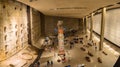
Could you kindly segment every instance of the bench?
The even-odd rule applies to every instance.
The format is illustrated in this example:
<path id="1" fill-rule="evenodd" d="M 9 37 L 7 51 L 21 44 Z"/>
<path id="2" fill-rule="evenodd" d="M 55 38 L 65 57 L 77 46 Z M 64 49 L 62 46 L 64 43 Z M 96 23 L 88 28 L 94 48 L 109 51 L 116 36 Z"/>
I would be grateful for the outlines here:
<path id="1" fill-rule="evenodd" d="M 93 54 L 88 51 L 88 55 L 92 57 L 93 57 Z"/>
<path id="2" fill-rule="evenodd" d="M 85 59 L 89 62 L 91 62 L 91 60 L 89 56 L 86 56 Z"/>
<path id="3" fill-rule="evenodd" d="M 92 46 L 92 44 L 90 43 L 87 44 L 90 46 Z"/>
<path id="4" fill-rule="evenodd" d="M 104 55 L 108 55 L 106 52 L 102 51 L 102 52 Z"/>
<path id="5" fill-rule="evenodd" d="M 83 44 L 83 41 L 80 41 L 81 44 Z"/>
<path id="6" fill-rule="evenodd" d="M 86 51 L 86 49 L 82 47 L 80 48 L 82 51 Z"/>
<path id="7" fill-rule="evenodd" d="M 83 38 L 79 38 L 79 40 L 83 40 Z"/>
<path id="8" fill-rule="evenodd" d="M 97 58 L 99 63 L 102 63 L 102 59 L 99 57 Z"/>

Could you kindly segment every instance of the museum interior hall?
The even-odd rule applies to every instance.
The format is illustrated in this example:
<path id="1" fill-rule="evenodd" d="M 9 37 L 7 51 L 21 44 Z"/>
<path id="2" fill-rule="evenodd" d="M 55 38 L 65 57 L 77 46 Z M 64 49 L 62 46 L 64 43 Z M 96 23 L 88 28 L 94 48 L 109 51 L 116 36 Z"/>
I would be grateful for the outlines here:
<path id="1" fill-rule="evenodd" d="M 120 22 L 120 0 L 0 0 L 0 67 L 120 67 L 120 26 L 119 28 Z"/>

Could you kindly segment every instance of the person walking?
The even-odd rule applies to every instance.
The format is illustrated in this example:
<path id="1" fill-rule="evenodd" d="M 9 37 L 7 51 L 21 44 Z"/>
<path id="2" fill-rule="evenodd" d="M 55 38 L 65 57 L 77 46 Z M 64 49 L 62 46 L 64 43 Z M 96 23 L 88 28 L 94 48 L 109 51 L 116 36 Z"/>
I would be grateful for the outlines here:
<path id="1" fill-rule="evenodd" d="M 50 63 L 48 59 L 47 63 L 47 67 L 49 67 Z"/>
<path id="2" fill-rule="evenodd" d="M 39 67 L 40 67 L 40 62 L 38 60 L 37 65 Z"/>
<path id="3" fill-rule="evenodd" d="M 51 59 L 51 67 L 53 67 L 53 61 Z"/>

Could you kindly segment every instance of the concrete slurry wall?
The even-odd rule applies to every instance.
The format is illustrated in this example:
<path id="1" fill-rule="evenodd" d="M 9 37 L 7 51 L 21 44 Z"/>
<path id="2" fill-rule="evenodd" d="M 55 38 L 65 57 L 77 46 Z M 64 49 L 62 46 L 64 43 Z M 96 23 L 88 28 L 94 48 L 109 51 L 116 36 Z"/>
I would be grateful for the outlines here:
<path id="1" fill-rule="evenodd" d="M 22 4 L 12 0 L 0 0 L 0 61 L 6 59 L 6 58 L 11 56 L 16 53 L 20 50 L 24 48 L 25 47 L 28 40 L 27 34 L 28 36 L 27 27 L 27 13 L 26 11 L 27 9 L 26 5 Z"/>
<path id="2" fill-rule="evenodd" d="M 66 29 L 70 29 L 70 28 L 74 29 L 78 29 L 80 24 L 80 23 L 79 19 L 73 18 L 57 17 L 53 16 L 45 16 L 45 34 L 46 36 L 51 35 L 55 34 L 54 33 L 54 29 L 57 28 L 57 23 L 60 19 L 61 20 L 63 21 L 63 25 Z"/>
<path id="3" fill-rule="evenodd" d="M 32 9 L 32 16 L 31 14 L 32 18 L 31 27 L 31 32 L 32 44 L 35 45 L 41 36 L 41 21 L 40 14 L 41 16 L 40 12 L 34 9 Z"/>

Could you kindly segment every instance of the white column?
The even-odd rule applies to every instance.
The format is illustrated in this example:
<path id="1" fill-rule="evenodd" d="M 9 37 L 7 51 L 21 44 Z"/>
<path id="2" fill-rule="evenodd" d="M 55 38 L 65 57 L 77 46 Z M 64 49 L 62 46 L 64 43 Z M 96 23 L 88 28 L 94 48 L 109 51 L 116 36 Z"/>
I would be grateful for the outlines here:
<path id="1" fill-rule="evenodd" d="M 83 33 L 85 33 L 85 28 L 84 24 L 85 20 L 84 22 L 84 16 L 82 19 L 83 23 L 82 21 L 83 27 Z"/>
<path id="2" fill-rule="evenodd" d="M 87 33 L 88 25 L 88 19 L 86 15 L 85 19 L 86 17 L 86 26 L 85 33 Z"/>
<path id="3" fill-rule="evenodd" d="M 102 10 L 101 23 L 101 28 L 100 37 L 100 41 L 99 50 L 102 50 L 103 48 L 104 35 L 105 23 L 106 12 L 106 8 L 103 8 Z"/>
<path id="4" fill-rule="evenodd" d="M 92 36 L 93 30 L 93 13 L 91 13 L 91 16 L 90 19 L 91 17 L 90 22 L 90 40 L 92 40 L 92 38 L 93 34 Z"/>

